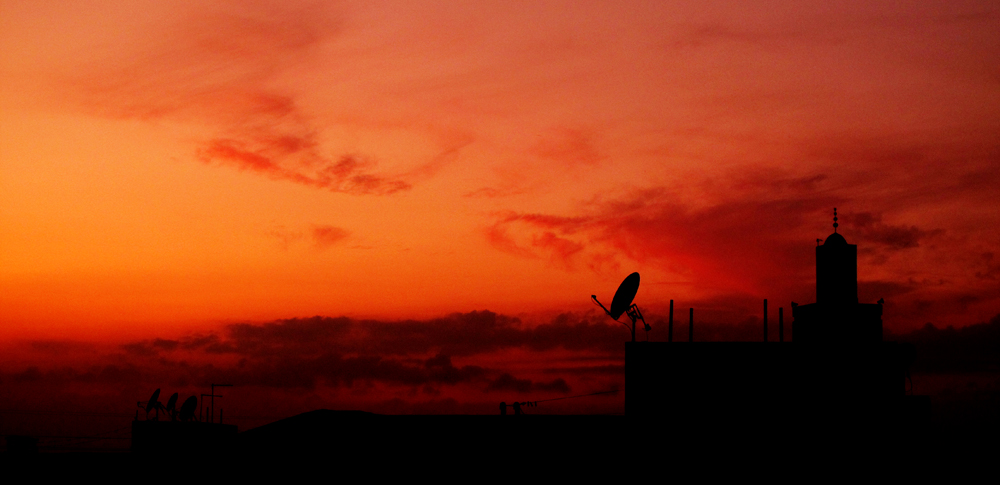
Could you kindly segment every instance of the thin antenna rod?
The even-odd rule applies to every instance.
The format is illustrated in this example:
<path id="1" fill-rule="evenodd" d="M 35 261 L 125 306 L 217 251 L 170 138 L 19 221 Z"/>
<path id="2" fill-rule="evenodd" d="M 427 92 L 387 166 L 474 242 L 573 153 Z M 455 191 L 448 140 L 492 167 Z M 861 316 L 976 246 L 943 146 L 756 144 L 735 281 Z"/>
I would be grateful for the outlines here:
<path id="1" fill-rule="evenodd" d="M 608 316 L 612 316 L 609 310 L 602 304 L 599 301 L 596 297 L 596 295 L 592 295 L 592 301 L 593 301 L 597 304 L 605 311 Z"/>
<path id="2" fill-rule="evenodd" d="M 768 320 L 767 303 L 767 299 L 764 299 L 763 302 L 763 341 L 766 342 L 768 341 Z"/>
<path id="3" fill-rule="evenodd" d="M 689 308 L 689 342 L 693 342 L 693 331 L 694 325 L 693 312 L 693 308 Z"/>
<path id="4" fill-rule="evenodd" d="M 214 414 L 215 416 L 214 409 L 215 411 L 214 402 L 214 397 L 224 397 L 215 393 L 214 387 L 233 387 L 233 384 L 211 384 L 211 391 L 210 398 L 211 396 L 210 413 L 210 422 L 214 424 Z"/>
<path id="5" fill-rule="evenodd" d="M 594 302 L 602 308 L 609 317 L 613 316 L 612 315 L 610 311 L 606 308 L 597 300 L 596 295 L 592 295 L 592 301 Z M 623 322 L 621 322 L 616 319 L 614 320 L 617 321 L 627 328 L 629 328 L 629 326 Z"/>
<path id="6" fill-rule="evenodd" d="M 669 310 L 668 325 L 668 342 L 672 342 L 673 323 L 674 305 L 674 300 L 670 300 Z"/>

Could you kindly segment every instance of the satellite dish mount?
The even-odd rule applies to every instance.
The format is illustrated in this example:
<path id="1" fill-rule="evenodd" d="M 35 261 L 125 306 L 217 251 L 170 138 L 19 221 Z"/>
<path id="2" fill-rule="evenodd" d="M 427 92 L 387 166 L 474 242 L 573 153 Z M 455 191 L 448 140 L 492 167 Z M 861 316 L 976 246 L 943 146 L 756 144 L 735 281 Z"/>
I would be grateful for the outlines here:
<path id="1" fill-rule="evenodd" d="M 646 333 L 646 339 L 648 342 L 648 333 L 651 329 L 644 319 L 637 305 L 633 303 L 636 294 L 639 286 L 640 277 L 638 272 L 634 272 L 625 278 L 625 279 L 620 285 L 613 298 L 610 310 L 606 308 L 597 300 L 596 295 L 592 295 L 592 300 L 598 305 L 613 319 L 617 321 L 624 312 L 631 320 L 631 326 L 622 322 L 621 323 L 631 330 L 632 342 L 635 342 L 635 332 L 637 320 L 642 320 L 644 329 Z"/>

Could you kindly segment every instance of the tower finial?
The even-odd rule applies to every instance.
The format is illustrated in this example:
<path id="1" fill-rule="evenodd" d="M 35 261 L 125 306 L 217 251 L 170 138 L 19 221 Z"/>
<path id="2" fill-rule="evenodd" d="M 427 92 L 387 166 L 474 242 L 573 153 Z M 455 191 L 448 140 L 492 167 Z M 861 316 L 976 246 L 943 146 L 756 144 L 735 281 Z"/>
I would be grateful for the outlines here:
<path id="1" fill-rule="evenodd" d="M 834 222 L 833 225 L 835 233 L 837 232 L 837 229 L 839 225 L 837 221 L 838 221 L 837 212 L 837 208 L 834 208 L 834 219 L 833 217 Z"/>

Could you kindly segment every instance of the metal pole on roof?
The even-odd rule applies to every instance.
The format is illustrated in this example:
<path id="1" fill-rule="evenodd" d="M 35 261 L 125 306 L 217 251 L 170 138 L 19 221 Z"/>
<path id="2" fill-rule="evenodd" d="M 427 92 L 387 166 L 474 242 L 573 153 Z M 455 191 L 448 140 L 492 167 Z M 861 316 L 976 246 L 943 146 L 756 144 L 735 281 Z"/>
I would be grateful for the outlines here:
<path id="1" fill-rule="evenodd" d="M 668 323 L 668 342 L 672 342 L 673 322 L 674 304 L 674 300 L 670 300 L 669 312 Z"/>

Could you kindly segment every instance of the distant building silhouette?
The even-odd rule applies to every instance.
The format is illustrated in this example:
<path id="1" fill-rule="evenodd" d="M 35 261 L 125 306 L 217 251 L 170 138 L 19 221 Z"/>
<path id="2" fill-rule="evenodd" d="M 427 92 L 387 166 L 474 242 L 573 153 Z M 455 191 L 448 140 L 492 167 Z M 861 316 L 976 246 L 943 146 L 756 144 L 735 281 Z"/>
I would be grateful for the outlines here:
<path id="1" fill-rule="evenodd" d="M 231 447 L 235 442 L 238 432 L 238 426 L 222 424 L 221 411 L 219 422 L 214 422 L 214 409 L 211 417 L 203 421 L 197 418 L 194 413 L 198 403 L 197 398 L 193 395 L 186 400 L 178 412 L 175 407 L 179 394 L 173 393 L 166 408 L 157 400 L 161 389 L 156 389 L 147 403 L 139 402 L 139 407 L 146 410 L 145 419 L 140 420 L 138 411 L 131 425 L 131 451 L 139 453 L 181 452 L 203 452 Z M 165 411 L 170 420 L 159 421 L 159 413 L 161 409 Z M 153 410 L 157 411 L 155 418 L 150 420 L 149 412 Z M 214 398 L 214 388 L 218 386 L 213 384 L 212 389 Z"/>

